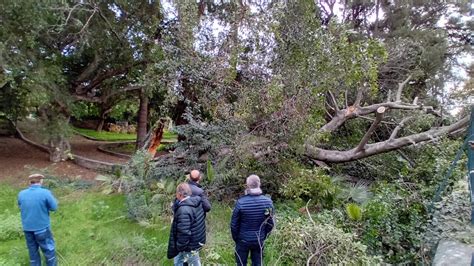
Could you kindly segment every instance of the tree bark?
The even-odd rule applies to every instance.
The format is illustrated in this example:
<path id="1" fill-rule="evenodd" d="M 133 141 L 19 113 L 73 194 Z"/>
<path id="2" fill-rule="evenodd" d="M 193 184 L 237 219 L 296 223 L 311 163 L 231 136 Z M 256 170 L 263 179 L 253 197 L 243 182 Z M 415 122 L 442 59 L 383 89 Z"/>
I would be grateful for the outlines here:
<path id="1" fill-rule="evenodd" d="M 152 158 L 154 158 L 156 154 L 156 152 L 159 147 L 160 146 L 164 131 L 165 126 L 166 124 L 166 120 L 164 119 L 160 119 L 160 122 L 159 120 L 158 125 L 155 130 L 153 130 L 150 143 L 148 148 L 148 152 L 151 154 Z"/>
<path id="2" fill-rule="evenodd" d="M 101 108 L 100 119 L 97 125 L 96 130 L 97 131 L 102 131 L 103 129 L 104 124 L 108 114 L 112 111 L 112 107 L 107 107 L 105 108 L 103 107 Z"/>
<path id="3" fill-rule="evenodd" d="M 143 147 L 146 139 L 147 130 L 148 116 L 148 105 L 149 101 L 148 97 L 145 93 L 144 90 L 141 90 L 140 95 L 140 101 L 138 117 L 137 130 L 137 149 L 139 149 Z"/>
<path id="4" fill-rule="evenodd" d="M 380 122 L 382 121 L 384 113 L 386 109 L 385 107 L 379 107 L 376 111 L 376 117 L 374 121 L 371 126 L 363 137 L 356 149 L 356 152 L 359 152 L 364 150 L 367 143 L 372 134 L 377 127 Z"/>
<path id="5" fill-rule="evenodd" d="M 395 102 L 384 102 L 362 107 L 354 106 L 350 106 L 347 108 L 337 111 L 331 120 L 322 127 L 321 126 L 320 132 L 333 132 L 348 120 L 356 117 L 365 115 L 373 113 L 380 107 L 384 107 L 389 109 L 410 110 L 422 110 L 428 113 L 439 117 L 439 114 L 430 106 L 416 105 L 407 103 Z"/>
<path id="6" fill-rule="evenodd" d="M 99 132 L 103 130 L 103 127 L 105 123 L 105 117 L 101 116 L 98 123 L 96 127 L 96 131 L 100 131 Z"/>
<path id="7" fill-rule="evenodd" d="M 67 160 L 69 156 L 68 156 L 70 152 L 70 144 L 68 140 L 62 136 L 59 137 L 53 140 L 50 140 L 50 161 L 55 163 Z"/>

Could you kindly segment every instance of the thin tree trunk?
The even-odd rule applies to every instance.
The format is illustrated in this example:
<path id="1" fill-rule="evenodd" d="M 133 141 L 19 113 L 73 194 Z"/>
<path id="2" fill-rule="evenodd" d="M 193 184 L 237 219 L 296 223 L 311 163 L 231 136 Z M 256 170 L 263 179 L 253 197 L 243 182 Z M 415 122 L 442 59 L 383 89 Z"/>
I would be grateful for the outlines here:
<path id="1" fill-rule="evenodd" d="M 108 107 L 104 108 L 105 107 L 101 108 L 100 119 L 96 127 L 96 131 L 102 131 L 105 123 L 105 121 L 108 115 L 112 110 L 112 107 Z"/>
<path id="2" fill-rule="evenodd" d="M 149 101 L 148 96 L 144 93 L 143 89 L 140 93 L 140 103 L 138 116 L 137 131 L 137 149 L 138 149 L 142 148 L 145 142 L 146 138 L 147 131 L 148 115 L 148 105 Z"/>
<path id="3" fill-rule="evenodd" d="M 374 36 L 376 39 L 379 35 L 379 12 L 380 4 L 380 0 L 378 0 L 376 1 L 376 5 L 375 9 L 376 7 L 375 13 L 376 11 L 376 16 L 374 26 Z"/>
<path id="4" fill-rule="evenodd" d="M 102 131 L 103 129 L 103 127 L 105 123 L 105 119 L 104 117 L 100 117 L 100 119 L 97 125 L 96 130 L 97 131 Z"/>

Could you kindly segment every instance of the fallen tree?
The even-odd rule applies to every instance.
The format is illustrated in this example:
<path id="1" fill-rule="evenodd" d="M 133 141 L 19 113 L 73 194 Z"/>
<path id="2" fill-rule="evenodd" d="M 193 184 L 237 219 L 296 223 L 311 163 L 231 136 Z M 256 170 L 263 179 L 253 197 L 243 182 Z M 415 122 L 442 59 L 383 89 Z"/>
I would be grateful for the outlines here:
<path id="1" fill-rule="evenodd" d="M 396 126 L 392 131 L 388 139 L 369 144 L 368 143 L 372 134 L 382 121 L 385 113 L 389 110 L 400 110 L 411 111 L 420 110 L 437 117 L 442 115 L 432 107 L 418 104 L 418 97 L 413 98 L 413 103 L 406 103 L 401 101 L 401 97 L 403 89 L 410 79 L 411 75 L 406 79 L 399 83 L 395 99 L 395 101 L 391 101 L 390 91 L 386 102 L 372 104 L 367 106 L 360 106 L 363 96 L 362 90 L 359 91 L 353 105 L 340 110 L 336 100 L 332 93 L 329 92 L 333 110 L 335 110 L 335 114 L 330 121 L 321 127 L 319 133 L 332 133 L 340 127 L 347 121 L 351 119 L 363 117 L 367 119 L 374 121 L 357 146 L 349 150 L 330 150 L 316 147 L 308 142 L 304 143 L 305 150 L 305 154 L 309 157 L 316 160 L 331 163 L 340 163 L 352 161 L 395 150 L 411 145 L 433 140 L 446 135 L 457 132 L 467 126 L 469 122 L 469 117 L 467 116 L 452 124 L 447 126 L 435 127 L 425 131 L 404 136 L 399 136 L 400 132 L 409 120 L 413 119 L 413 116 L 405 116 Z M 375 113 L 375 119 L 369 118 L 363 116 Z"/>

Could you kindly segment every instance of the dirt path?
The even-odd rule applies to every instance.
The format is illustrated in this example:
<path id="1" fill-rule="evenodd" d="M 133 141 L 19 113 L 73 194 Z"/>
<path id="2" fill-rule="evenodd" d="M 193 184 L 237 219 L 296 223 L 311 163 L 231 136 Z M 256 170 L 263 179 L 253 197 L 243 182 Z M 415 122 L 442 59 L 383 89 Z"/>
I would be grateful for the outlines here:
<path id="1" fill-rule="evenodd" d="M 111 163 L 115 163 L 119 164 L 126 163 L 127 159 L 125 159 L 104 153 L 99 151 L 96 147 L 108 142 L 90 140 L 79 135 L 74 135 L 70 141 L 72 153 L 86 157 L 91 159 L 98 160 Z M 19 127 L 25 136 L 29 139 L 37 143 L 41 143 L 42 141 L 41 137 L 35 131 L 35 121 L 23 121 L 18 123 Z"/>
<path id="2" fill-rule="evenodd" d="M 48 154 L 37 149 L 19 139 L 11 137 L 0 137 L 0 180 L 9 180 L 15 182 L 20 182 L 25 179 L 26 176 L 36 171 L 46 172 L 56 176 L 62 177 L 86 179 L 94 179 L 97 174 L 93 171 L 80 167 L 69 161 L 65 162 L 55 163 L 50 162 Z"/>

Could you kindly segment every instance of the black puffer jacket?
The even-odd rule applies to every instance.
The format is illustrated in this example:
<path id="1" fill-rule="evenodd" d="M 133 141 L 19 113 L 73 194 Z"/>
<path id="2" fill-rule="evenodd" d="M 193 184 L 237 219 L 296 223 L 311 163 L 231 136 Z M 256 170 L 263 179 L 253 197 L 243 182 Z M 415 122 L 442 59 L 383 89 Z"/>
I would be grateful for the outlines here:
<path id="1" fill-rule="evenodd" d="M 187 252 L 201 249 L 205 243 L 206 239 L 205 216 L 202 206 L 201 197 L 195 196 L 186 199 L 183 201 L 175 205 L 173 222 L 172 222 L 167 255 L 169 259 L 174 258 L 180 252 Z"/>
<path id="2" fill-rule="evenodd" d="M 192 192 L 192 196 L 200 196 L 202 201 L 202 205 L 204 212 L 209 212 L 211 209 L 211 205 L 206 193 L 200 184 L 191 180 L 187 182 L 190 186 Z"/>

